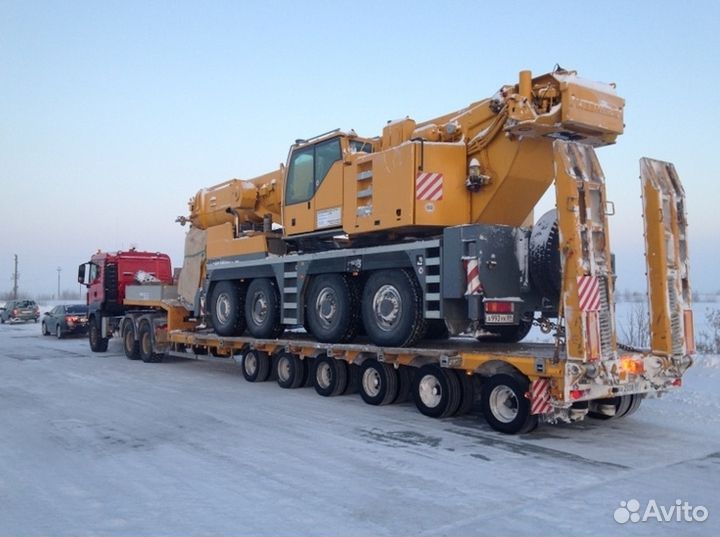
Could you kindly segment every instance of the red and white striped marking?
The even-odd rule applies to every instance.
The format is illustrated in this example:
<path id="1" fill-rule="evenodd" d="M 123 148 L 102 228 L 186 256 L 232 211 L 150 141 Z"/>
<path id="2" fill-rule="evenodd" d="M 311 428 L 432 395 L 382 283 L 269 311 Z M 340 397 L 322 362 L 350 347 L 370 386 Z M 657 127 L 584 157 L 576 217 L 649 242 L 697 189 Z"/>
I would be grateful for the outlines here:
<path id="1" fill-rule="evenodd" d="M 580 276 L 577 278 L 579 302 L 579 307 L 581 311 L 598 311 L 600 308 L 600 298 L 599 279 L 595 276 Z"/>
<path id="2" fill-rule="evenodd" d="M 442 199 L 443 195 L 443 174 L 439 173 L 431 173 L 419 172 L 416 177 L 416 199 L 421 200 L 425 200 L 436 201 Z"/>
<path id="3" fill-rule="evenodd" d="M 464 259 L 466 274 L 466 295 L 473 295 L 480 294 L 482 287 L 479 276 L 479 266 L 476 258 Z"/>
<path id="4" fill-rule="evenodd" d="M 550 392 L 550 383 L 548 378 L 539 378 L 531 383 L 530 390 L 531 410 L 531 414 L 544 414 L 550 412 L 552 408 Z"/>

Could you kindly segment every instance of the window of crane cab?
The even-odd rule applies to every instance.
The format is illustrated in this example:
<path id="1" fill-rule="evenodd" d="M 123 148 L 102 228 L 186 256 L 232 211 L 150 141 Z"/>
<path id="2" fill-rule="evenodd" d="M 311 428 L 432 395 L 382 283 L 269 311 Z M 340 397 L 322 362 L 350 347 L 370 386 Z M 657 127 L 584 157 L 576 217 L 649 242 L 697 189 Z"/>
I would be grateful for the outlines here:
<path id="1" fill-rule="evenodd" d="M 310 200 L 335 162 L 341 159 L 341 149 L 339 137 L 297 150 L 293 153 L 289 163 L 286 193 L 286 204 L 289 205 Z"/>

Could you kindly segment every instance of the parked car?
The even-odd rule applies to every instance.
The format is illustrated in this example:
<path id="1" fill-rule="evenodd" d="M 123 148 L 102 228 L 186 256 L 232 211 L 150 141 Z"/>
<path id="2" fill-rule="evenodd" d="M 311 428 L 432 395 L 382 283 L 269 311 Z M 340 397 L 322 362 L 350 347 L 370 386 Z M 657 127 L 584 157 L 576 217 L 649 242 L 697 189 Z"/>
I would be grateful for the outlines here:
<path id="1" fill-rule="evenodd" d="M 49 335 L 54 334 L 59 340 L 69 334 L 83 334 L 87 333 L 88 327 L 88 309 L 87 305 L 59 305 L 44 314 L 41 326 L 43 335 Z"/>
<path id="2" fill-rule="evenodd" d="M 39 307 L 36 301 L 24 299 L 22 300 L 13 300 L 7 301 L 4 307 L 0 308 L 0 323 L 19 321 L 28 321 L 33 320 L 37 322 L 40 315 Z"/>

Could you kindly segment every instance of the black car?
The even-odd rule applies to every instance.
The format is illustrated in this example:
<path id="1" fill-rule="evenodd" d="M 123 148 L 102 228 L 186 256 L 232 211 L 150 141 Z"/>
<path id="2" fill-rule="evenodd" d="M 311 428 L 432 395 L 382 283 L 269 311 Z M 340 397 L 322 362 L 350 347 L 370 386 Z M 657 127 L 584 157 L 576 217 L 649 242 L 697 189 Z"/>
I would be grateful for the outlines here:
<path id="1" fill-rule="evenodd" d="M 55 334 L 59 340 L 68 334 L 83 334 L 87 333 L 88 325 L 88 307 L 85 305 L 60 305 L 45 313 L 42 322 L 42 331 L 43 335 L 48 335 Z"/>

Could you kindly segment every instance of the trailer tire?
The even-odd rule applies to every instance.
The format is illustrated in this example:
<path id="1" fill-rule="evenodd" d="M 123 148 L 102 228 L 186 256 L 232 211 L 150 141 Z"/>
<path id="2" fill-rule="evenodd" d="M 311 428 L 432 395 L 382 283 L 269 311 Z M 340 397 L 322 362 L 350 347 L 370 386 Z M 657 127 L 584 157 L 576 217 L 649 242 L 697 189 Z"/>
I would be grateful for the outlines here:
<path id="1" fill-rule="evenodd" d="M 295 389 L 303 386 L 306 381 L 307 375 L 307 363 L 294 354 L 283 352 L 278 355 L 276 362 L 277 382 L 280 387 L 287 389 Z"/>
<path id="2" fill-rule="evenodd" d="M 372 359 L 367 359 L 361 364 L 359 388 L 362 399 L 368 404 L 377 406 L 389 404 L 395 400 L 398 390 L 398 376 L 396 371 L 392 365 Z"/>
<path id="3" fill-rule="evenodd" d="M 591 410 L 588 412 L 588 416 L 596 420 L 605 421 L 613 419 L 619 419 L 629 414 L 632 408 L 634 397 L 633 395 L 624 395 L 611 398 L 599 400 L 593 403 L 598 404 L 613 405 L 615 408 L 615 413 L 612 415 L 605 414 L 596 410 Z"/>
<path id="4" fill-rule="evenodd" d="M 425 334 L 426 324 L 423 314 L 423 299 L 422 292 L 414 274 L 407 270 L 381 270 L 372 273 L 365 284 L 362 299 L 362 314 L 363 324 L 371 341 L 378 346 L 403 347 L 412 345 Z"/>
<path id="5" fill-rule="evenodd" d="M 315 358 L 314 369 L 313 382 L 316 392 L 323 397 L 331 397 L 339 395 L 343 393 L 347 387 L 348 381 L 348 365 L 344 360 L 340 360 L 330 357 L 325 354 L 322 354 Z"/>
<path id="6" fill-rule="evenodd" d="M 458 409 L 455 414 L 457 416 L 465 415 L 471 412 L 473 408 L 475 400 L 475 380 L 474 375 L 469 375 L 463 370 L 454 370 L 454 371 L 458 378 L 461 390 L 461 401 Z"/>
<path id="7" fill-rule="evenodd" d="M 122 336 L 124 352 L 127 358 L 131 360 L 136 360 L 140 359 L 139 342 L 135 335 L 135 330 L 133 322 L 131 320 L 127 320 L 123 323 Z"/>
<path id="8" fill-rule="evenodd" d="M 265 352 L 252 349 L 244 353 L 241 363 L 241 368 L 243 376 L 248 382 L 265 382 L 270 375 L 270 370 L 272 363 L 270 356 Z"/>
<path id="9" fill-rule="evenodd" d="M 351 341 L 356 335 L 359 322 L 359 293 L 356 282 L 346 275 L 334 273 L 316 275 L 309 285 L 306 303 L 305 323 L 310 333 L 320 342 L 335 343 L 343 343 Z"/>
<path id="10" fill-rule="evenodd" d="M 100 321 L 97 317 L 93 317 L 90 322 L 89 333 L 89 341 L 90 347 L 93 352 L 106 352 L 108 347 L 108 338 L 101 337 L 101 332 Z"/>
<path id="11" fill-rule="evenodd" d="M 451 416 L 458 410 L 461 400 L 461 389 L 459 380 L 453 371 L 442 368 L 436 364 L 426 364 L 416 372 L 413 384 L 413 397 L 417 408 L 424 415 L 435 418 L 443 418 Z"/>
<path id="12" fill-rule="evenodd" d="M 632 401 L 629 408 L 623 417 L 628 417 L 634 414 L 639 408 L 644 398 L 644 394 L 633 394 L 629 397 L 631 397 Z"/>
<path id="13" fill-rule="evenodd" d="M 497 431 L 507 434 L 515 434 L 529 432 L 538 426 L 538 417 L 530 413 L 530 402 L 525 395 L 529 388 L 529 381 L 523 375 L 495 374 L 488 379 L 482 389 L 482 403 L 483 413 L 488 424 Z"/>
<path id="14" fill-rule="evenodd" d="M 414 370 L 416 368 L 401 365 L 397 370 L 398 380 L 398 393 L 393 403 L 406 403 L 412 396 L 412 390 Z"/>
<path id="15" fill-rule="evenodd" d="M 246 328 L 245 310 L 244 307 L 245 293 L 241 286 L 235 282 L 227 280 L 216 283 L 212 290 L 210 298 L 210 318 L 214 331 L 221 336 L 241 336 Z"/>
<path id="16" fill-rule="evenodd" d="M 245 319 L 248 331 L 254 338 L 271 339 L 276 338 L 283 332 L 284 327 L 281 323 L 280 298 L 276 282 L 267 278 L 260 278 L 252 281 L 248 287 L 245 303 Z"/>
<path id="17" fill-rule="evenodd" d="M 348 395 L 357 393 L 359 391 L 360 373 L 360 368 L 357 364 L 351 363 L 347 363 L 348 371 L 348 379 L 346 388 L 342 395 Z"/>
<path id="18" fill-rule="evenodd" d="M 153 341 L 152 328 L 149 322 L 145 321 L 140 324 L 138 332 L 139 350 L 142 361 L 146 363 L 159 363 L 162 359 L 162 355 L 154 353 L 153 346 Z"/>

